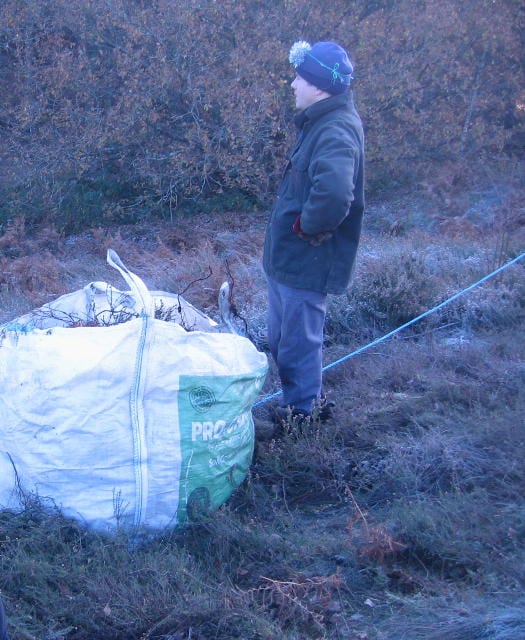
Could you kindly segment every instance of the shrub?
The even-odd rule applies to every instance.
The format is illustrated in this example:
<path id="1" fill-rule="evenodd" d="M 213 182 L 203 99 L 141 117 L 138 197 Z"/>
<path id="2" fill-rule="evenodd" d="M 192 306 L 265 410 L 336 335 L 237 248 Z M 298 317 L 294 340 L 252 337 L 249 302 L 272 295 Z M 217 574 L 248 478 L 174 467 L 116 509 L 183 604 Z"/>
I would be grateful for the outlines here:
<path id="1" fill-rule="evenodd" d="M 252 203 L 266 203 L 274 193 L 294 134 L 290 68 L 287 61 L 288 48 L 297 37 L 338 40 L 349 49 L 355 64 L 355 94 L 366 125 L 370 183 L 413 183 L 430 175 L 429 189 L 450 197 L 450 180 L 443 189 L 434 186 L 435 164 L 469 166 L 513 151 L 510 142 L 523 122 L 520 93 L 519 56 L 521 49 L 518 3 L 443 2 L 438 4 L 341 2 L 307 9 L 299 2 L 268 3 L 197 0 L 182 5 L 165 0 L 119 4 L 96 0 L 90 4 L 60 0 L 42 2 L 6 0 L 0 32 L 0 59 L 3 69 L 0 152 L 4 167 L 1 187 L 8 198 L 2 206 L 0 224 L 18 212 L 32 222 L 53 221 L 62 229 L 74 230 L 93 221 L 132 220 L 147 214 L 172 216 L 174 210 L 191 209 L 210 196 L 232 201 L 240 193 Z"/>

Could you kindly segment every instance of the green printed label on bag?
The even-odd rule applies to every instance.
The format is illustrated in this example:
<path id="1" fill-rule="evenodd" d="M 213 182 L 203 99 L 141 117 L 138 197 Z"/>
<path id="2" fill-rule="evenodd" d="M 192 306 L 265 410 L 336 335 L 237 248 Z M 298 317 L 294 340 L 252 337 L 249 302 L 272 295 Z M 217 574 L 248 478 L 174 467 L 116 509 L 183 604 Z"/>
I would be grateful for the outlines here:
<path id="1" fill-rule="evenodd" d="M 222 504 L 246 476 L 253 455 L 254 438 L 251 408 L 264 382 L 266 368 L 260 372 L 246 376 L 181 376 L 178 400 L 181 450 L 181 461 L 179 507 L 177 517 L 179 524 L 197 518 Z"/>

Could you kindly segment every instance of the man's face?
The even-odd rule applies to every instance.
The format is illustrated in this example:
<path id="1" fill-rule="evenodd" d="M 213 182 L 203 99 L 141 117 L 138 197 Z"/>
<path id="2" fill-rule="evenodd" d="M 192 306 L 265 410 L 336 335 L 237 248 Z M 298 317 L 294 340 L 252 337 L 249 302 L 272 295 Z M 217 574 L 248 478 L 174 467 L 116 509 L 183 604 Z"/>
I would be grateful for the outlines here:
<path id="1" fill-rule="evenodd" d="M 299 75 L 297 75 L 291 84 L 295 94 L 296 108 L 300 110 L 303 110 L 320 100 L 322 92 L 316 87 L 308 82 Z"/>

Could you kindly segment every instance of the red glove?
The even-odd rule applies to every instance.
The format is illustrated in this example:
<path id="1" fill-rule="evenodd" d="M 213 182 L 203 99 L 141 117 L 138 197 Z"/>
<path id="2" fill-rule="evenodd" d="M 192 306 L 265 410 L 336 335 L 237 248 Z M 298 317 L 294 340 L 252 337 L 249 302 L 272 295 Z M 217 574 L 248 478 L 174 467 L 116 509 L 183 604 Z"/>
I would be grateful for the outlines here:
<path id="1" fill-rule="evenodd" d="M 297 235 L 303 240 L 307 242 L 313 246 L 318 246 L 324 242 L 332 237 L 332 232 L 323 232 L 316 234 L 311 235 L 304 233 L 301 227 L 301 219 L 298 215 L 292 226 L 292 232 Z"/>
<path id="2" fill-rule="evenodd" d="M 300 216 L 297 216 L 292 226 L 292 232 L 296 234 L 300 234 L 302 233 Z"/>

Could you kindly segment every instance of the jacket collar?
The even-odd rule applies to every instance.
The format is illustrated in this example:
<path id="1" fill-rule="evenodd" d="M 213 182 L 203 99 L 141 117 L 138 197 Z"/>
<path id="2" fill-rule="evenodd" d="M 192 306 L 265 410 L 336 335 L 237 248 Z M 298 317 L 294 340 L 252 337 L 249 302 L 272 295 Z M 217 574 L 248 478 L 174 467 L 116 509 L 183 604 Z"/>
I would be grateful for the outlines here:
<path id="1" fill-rule="evenodd" d="M 334 95 L 315 103 L 299 113 L 295 116 L 294 121 L 298 129 L 302 129 L 307 122 L 313 122 L 326 113 L 345 106 L 351 103 L 353 99 L 351 89 L 341 94 Z"/>

